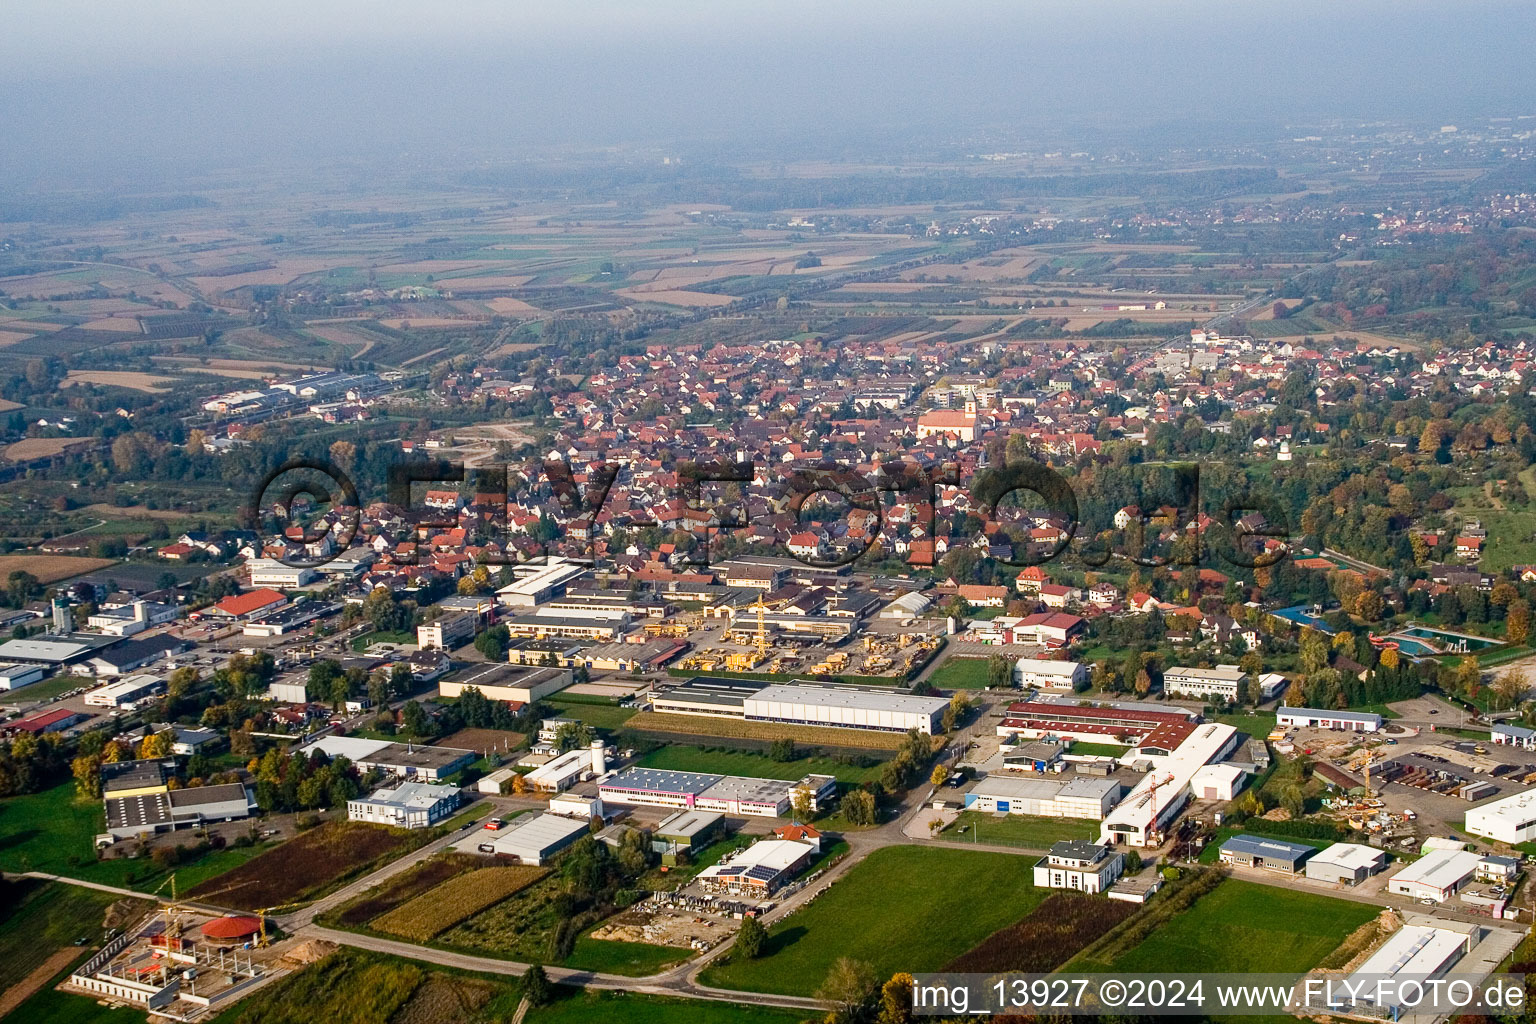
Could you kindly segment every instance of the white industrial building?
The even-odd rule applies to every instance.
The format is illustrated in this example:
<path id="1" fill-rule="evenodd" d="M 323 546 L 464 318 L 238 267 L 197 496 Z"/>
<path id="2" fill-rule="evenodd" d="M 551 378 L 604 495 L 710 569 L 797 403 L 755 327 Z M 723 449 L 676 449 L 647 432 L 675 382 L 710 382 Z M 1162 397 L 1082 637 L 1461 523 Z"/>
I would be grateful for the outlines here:
<path id="1" fill-rule="evenodd" d="M 538 667 L 496 662 L 476 665 L 456 674 L 456 678 L 444 678 L 439 683 L 439 695 L 445 698 L 459 698 L 467 688 L 475 688 L 488 699 L 525 704 L 531 703 L 571 685 L 573 677 L 570 669 L 554 667 Z"/>
<path id="2" fill-rule="evenodd" d="M 1445 901 L 1455 894 L 1477 871 L 1482 858 L 1479 854 L 1463 850 L 1438 849 L 1430 851 L 1388 879 L 1387 888 L 1389 892 L 1419 900 Z"/>
<path id="3" fill-rule="evenodd" d="M 1517 746 L 1526 750 L 1536 750 L 1536 730 L 1506 723 L 1498 723 L 1491 726 L 1491 741 L 1495 744 Z"/>
<path id="4" fill-rule="evenodd" d="M 1148 762 L 1152 767 L 1126 798 L 1106 816 L 1101 829 L 1100 842 L 1111 843 L 1122 841 L 1135 846 L 1156 845 L 1152 841 L 1179 813 L 1193 794 L 1192 783 L 1200 768 L 1221 760 L 1237 746 L 1242 735 L 1233 727 L 1216 722 L 1197 725 L 1178 745 L 1165 754 L 1154 754 L 1146 743 L 1138 748 L 1137 759 Z"/>
<path id="5" fill-rule="evenodd" d="M 1277 725 L 1282 728 L 1311 727 L 1360 732 L 1375 732 L 1381 729 L 1383 721 L 1382 716 L 1373 713 L 1338 711 L 1283 706 L 1277 709 Z"/>
<path id="6" fill-rule="evenodd" d="M 1072 889 L 1090 893 L 1102 892 L 1108 889 L 1123 872 L 1124 854 L 1112 850 L 1107 846 L 1084 840 L 1068 840 L 1055 843 L 1046 857 L 1037 862 L 1033 869 L 1033 882 L 1036 887 Z"/>
<path id="7" fill-rule="evenodd" d="M 146 674 L 139 674 L 126 677 L 118 681 L 91 691 L 82 698 L 84 703 L 91 706 L 111 708 L 121 708 L 130 706 L 146 698 L 165 692 L 167 682 L 162 678 Z"/>
<path id="8" fill-rule="evenodd" d="M 964 808 L 989 813 L 1005 813 L 1049 817 L 1065 817 L 1103 820 L 1113 808 L 1122 790 L 1122 783 L 1112 779 L 1079 777 L 1063 783 L 1051 780 L 1014 778 L 992 775 L 978 782 L 964 797 Z"/>
<path id="9" fill-rule="evenodd" d="M 1466 831 L 1512 845 L 1536 839 L 1536 791 L 1524 791 L 1469 809 L 1465 814 Z"/>
<path id="10" fill-rule="evenodd" d="M 511 780 L 516 773 L 510 768 L 499 768 L 480 778 L 476 783 L 476 791 L 488 795 L 502 795 L 511 784 Z"/>
<path id="11" fill-rule="evenodd" d="M 1085 665 L 1070 661 L 1048 660 L 1020 657 L 1014 667 L 1014 683 L 1023 688 L 1038 688 L 1071 691 L 1077 684 L 1088 681 L 1089 672 Z"/>
<path id="12" fill-rule="evenodd" d="M 1165 693 L 1202 698 L 1217 696 L 1229 701 L 1236 701 L 1243 682 L 1247 679 L 1247 673 L 1235 665 L 1219 665 L 1211 668 L 1189 667 L 1172 667 L 1165 670 L 1163 678 L 1163 688 Z"/>
<path id="13" fill-rule="evenodd" d="M 1423 991 L 1425 981 L 1442 976 L 1470 950 L 1482 931 L 1476 925 L 1432 926 L 1406 924 L 1395 932 L 1344 983 L 1331 987 L 1337 1001 L 1330 1008 L 1342 1013 L 1398 1019 L 1404 1010 L 1403 999 L 1405 992 Z"/>
<path id="14" fill-rule="evenodd" d="M 701 871 L 697 877 L 704 888 L 761 898 L 772 894 L 817 854 L 818 848 L 813 844 L 796 840 L 764 839 L 728 858 Z"/>
<path id="15" fill-rule="evenodd" d="M 0 667 L 0 690 L 13 690 L 38 682 L 44 678 L 47 671 L 45 666 L 10 663 L 2 663 Z"/>
<path id="16" fill-rule="evenodd" d="M 560 558 L 550 556 L 543 565 L 525 565 L 513 567 L 513 572 L 519 577 L 510 584 L 497 590 L 496 597 L 499 603 L 510 607 L 533 608 L 563 594 L 567 584 L 590 572 L 586 566 Z"/>
<path id="17" fill-rule="evenodd" d="M 949 702 L 946 698 L 842 687 L 798 684 L 769 686 L 745 699 L 743 709 L 746 720 L 898 732 L 914 729 L 923 734 L 940 733 L 940 719 Z"/>
<path id="18" fill-rule="evenodd" d="M 1305 874 L 1307 878 L 1318 881 L 1356 885 L 1385 868 L 1386 856 L 1384 851 L 1360 844 L 1348 843 L 1336 843 L 1309 857 L 1305 865 Z"/>
<path id="19" fill-rule="evenodd" d="M 246 562 L 251 587 L 295 588 L 304 586 L 318 579 L 318 573 L 312 568 L 304 566 L 293 566 L 274 559 L 256 558 Z"/>
<path id="20" fill-rule="evenodd" d="M 446 650 L 461 646 L 473 639 L 480 619 L 474 612 L 463 611 L 447 614 L 417 627 L 417 643 L 420 648 Z"/>
<path id="21" fill-rule="evenodd" d="M 1236 764 L 1228 763 L 1206 765 L 1198 769 L 1191 778 L 1191 794 L 1197 799 L 1229 801 L 1234 799 L 1244 786 L 1247 778 L 1247 771 Z"/>
<path id="22" fill-rule="evenodd" d="M 529 772 L 524 778 L 529 788 L 543 792 L 561 792 L 583 779 L 600 777 L 606 770 L 604 741 L 597 739 L 591 741 L 589 748 L 579 748 L 568 751 Z"/>
<path id="23" fill-rule="evenodd" d="M 453 848 L 464 853 L 489 855 L 508 858 L 514 862 L 538 866 L 543 864 L 556 854 L 578 841 L 590 831 L 588 821 L 549 813 L 523 815 L 508 826 L 496 831 L 478 829 L 453 844 Z"/>
<path id="24" fill-rule="evenodd" d="M 174 621 L 179 613 L 177 606 L 145 601 L 135 601 L 129 605 L 100 610 L 87 618 L 87 625 L 106 634 L 116 636 L 130 636 L 155 626 Z"/>
<path id="25" fill-rule="evenodd" d="M 348 800 L 348 820 L 384 824 L 411 829 L 430 827 L 447 817 L 458 807 L 461 795 L 458 787 L 415 782 L 405 782 L 396 787 L 379 789 L 369 796 Z"/>

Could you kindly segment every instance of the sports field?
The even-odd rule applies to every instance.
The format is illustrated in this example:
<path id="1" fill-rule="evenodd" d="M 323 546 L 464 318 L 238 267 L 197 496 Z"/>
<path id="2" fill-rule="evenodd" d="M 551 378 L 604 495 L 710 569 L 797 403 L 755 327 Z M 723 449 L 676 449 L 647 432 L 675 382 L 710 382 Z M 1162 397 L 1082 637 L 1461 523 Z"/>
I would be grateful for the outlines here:
<path id="1" fill-rule="evenodd" d="M 881 980 L 898 971 L 934 971 L 997 930 L 1024 917 L 1050 893 L 1031 884 L 1031 858 L 1001 853 L 912 846 L 895 846 L 878 849 L 814 901 L 770 929 L 763 955 L 758 959 L 708 968 L 701 977 L 706 984 L 725 988 L 813 996 L 837 958 L 846 956 L 869 964 Z"/>

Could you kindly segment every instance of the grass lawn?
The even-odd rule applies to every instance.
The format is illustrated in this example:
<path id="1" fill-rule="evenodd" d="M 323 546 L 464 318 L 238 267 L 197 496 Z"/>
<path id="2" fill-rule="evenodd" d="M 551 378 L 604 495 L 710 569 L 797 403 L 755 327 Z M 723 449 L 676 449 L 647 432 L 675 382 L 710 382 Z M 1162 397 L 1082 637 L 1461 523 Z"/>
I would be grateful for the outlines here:
<path id="1" fill-rule="evenodd" d="M 867 767 L 843 764 L 826 757 L 802 757 L 786 762 L 775 761 L 764 754 L 748 751 L 707 750 L 696 746 L 669 745 L 647 753 L 637 762 L 640 767 L 797 781 L 809 774 L 831 775 L 846 783 L 857 784 L 880 776 L 881 763 Z"/>
<path id="2" fill-rule="evenodd" d="M 544 700 L 560 716 L 576 719 L 596 728 L 610 731 L 620 728 L 636 713 L 637 709 L 620 707 L 615 704 L 593 704 L 582 701 L 564 700 L 557 697 Z"/>
<path id="3" fill-rule="evenodd" d="M 1303 972 L 1312 968 L 1354 930 L 1380 913 L 1378 907 L 1306 892 L 1284 889 L 1230 878 L 1111 965 L 1069 965 L 1074 969 L 1137 972 L 1167 971 L 1174 964 L 1182 971 L 1243 972 Z"/>
<path id="4" fill-rule="evenodd" d="M 94 998 L 76 994 L 54 991 L 52 986 L 62 981 L 67 974 L 67 969 L 20 1005 L 8 1016 L 6 1020 L 31 1024 L 143 1024 L 146 1018 L 144 1010 L 121 1005 L 114 1008 L 100 1005 Z"/>
<path id="5" fill-rule="evenodd" d="M 1118 757 L 1122 755 L 1131 748 L 1125 745 L 1102 743 L 1080 742 L 1074 742 L 1068 751 L 1073 754 Z"/>
<path id="6" fill-rule="evenodd" d="M 625 1024 L 797 1024 L 814 1015 L 801 1011 L 691 999 L 677 999 L 615 991 L 585 990 L 556 986 L 556 996 L 549 1004 L 528 1011 L 524 1024 L 591 1024 L 595 1022 L 611 1022 Z"/>
<path id="7" fill-rule="evenodd" d="M 80 677 L 72 675 L 60 675 L 31 684 L 13 691 L 7 691 L 9 699 L 13 698 L 19 701 L 35 701 L 51 699 L 83 685 L 85 681 Z"/>
<path id="8" fill-rule="evenodd" d="M 1095 839 L 1099 833 L 1098 823 L 1084 819 L 1045 817 L 1013 814 L 997 815 L 987 812 L 963 811 L 951 825 L 940 833 L 941 837 L 959 841 L 1014 845 L 1045 851 L 1057 841 L 1072 839 Z"/>
<path id="9" fill-rule="evenodd" d="M 990 666 L 990 659 L 969 657 L 953 657 L 942 663 L 928 679 L 929 683 L 938 689 L 983 689 L 988 685 Z"/>
<path id="10" fill-rule="evenodd" d="M 657 973 L 668 965 L 689 959 L 694 954 L 688 949 L 644 943 L 599 939 L 583 936 L 576 941 L 571 955 L 563 962 L 563 966 L 599 972 L 633 976 L 644 976 Z"/>
<path id="11" fill-rule="evenodd" d="M 1290 842 L 1312 847 L 1316 849 L 1323 849 L 1334 844 L 1332 840 L 1302 838 L 1264 832 L 1262 828 L 1232 827 L 1224 827 L 1217 830 L 1215 837 L 1202 851 L 1198 859 L 1201 864 L 1216 864 L 1219 860 L 1220 846 L 1234 835 L 1248 835 L 1285 842 Z"/>
<path id="12" fill-rule="evenodd" d="M 374 631 L 362 634 L 351 641 L 352 650 L 361 653 L 374 643 L 415 644 L 417 639 L 414 631 Z"/>
<path id="13" fill-rule="evenodd" d="M 70 885 L 27 879 L 6 886 L 6 899 L 15 901 L 0 912 L 0 992 L 24 979 L 58 950 L 83 937 L 94 944 L 102 940 L 105 909 L 119 898 L 111 894 Z"/>
<path id="14" fill-rule="evenodd" d="M 838 957 L 848 956 L 868 963 L 882 980 L 897 971 L 933 971 L 1001 928 L 1027 915 L 1050 892 L 1031 886 L 1031 859 L 1009 854 L 913 846 L 879 848 L 813 902 L 771 928 L 760 959 L 707 968 L 702 978 L 707 984 L 748 991 L 763 991 L 812 996 Z"/>
<path id="15" fill-rule="evenodd" d="M 39 871 L 146 891 L 152 890 L 169 874 L 146 858 L 96 860 L 93 838 L 105 829 L 104 814 L 101 801 L 76 801 L 73 782 L 65 782 L 46 791 L 0 800 L 0 870 L 12 872 Z M 230 847 L 207 854 L 199 860 L 175 868 L 181 890 L 240 865 L 266 848 L 259 845 L 245 848 Z M 189 832 L 183 841 L 190 845 L 197 841 Z"/>
<path id="16" fill-rule="evenodd" d="M 1212 720 L 1229 725 L 1255 738 L 1262 739 L 1268 736 L 1276 727 L 1277 717 L 1274 712 L 1259 711 L 1253 712 L 1241 711 L 1233 714 L 1220 714 L 1212 716 Z"/>

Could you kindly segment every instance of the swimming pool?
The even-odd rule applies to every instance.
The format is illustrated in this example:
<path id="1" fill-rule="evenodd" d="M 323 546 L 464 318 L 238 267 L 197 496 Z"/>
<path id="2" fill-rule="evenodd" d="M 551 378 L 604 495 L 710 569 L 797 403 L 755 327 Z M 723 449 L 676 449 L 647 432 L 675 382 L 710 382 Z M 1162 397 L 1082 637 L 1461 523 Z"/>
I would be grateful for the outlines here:
<path id="1" fill-rule="evenodd" d="M 1500 645 L 1500 641 L 1419 626 L 1415 626 L 1398 631 L 1393 637 L 1415 637 L 1432 641 L 1446 648 L 1463 649 L 1470 651 L 1477 651 Z"/>

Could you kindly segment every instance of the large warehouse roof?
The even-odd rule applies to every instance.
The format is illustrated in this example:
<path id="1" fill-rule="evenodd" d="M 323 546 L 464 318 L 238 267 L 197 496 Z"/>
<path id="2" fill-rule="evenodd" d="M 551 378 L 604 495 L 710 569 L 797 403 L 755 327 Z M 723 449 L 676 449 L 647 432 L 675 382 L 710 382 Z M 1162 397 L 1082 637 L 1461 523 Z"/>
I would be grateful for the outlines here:
<path id="1" fill-rule="evenodd" d="M 946 698 L 842 687 L 804 684 L 781 684 L 769 686 L 754 695 L 751 700 L 765 702 L 794 703 L 824 707 L 855 708 L 866 710 L 928 715 L 942 712 L 949 702 Z"/>

